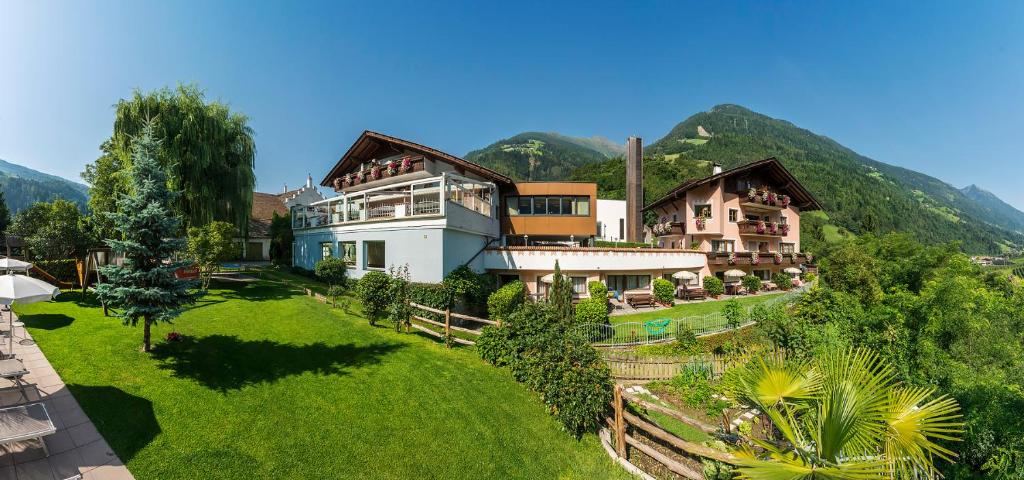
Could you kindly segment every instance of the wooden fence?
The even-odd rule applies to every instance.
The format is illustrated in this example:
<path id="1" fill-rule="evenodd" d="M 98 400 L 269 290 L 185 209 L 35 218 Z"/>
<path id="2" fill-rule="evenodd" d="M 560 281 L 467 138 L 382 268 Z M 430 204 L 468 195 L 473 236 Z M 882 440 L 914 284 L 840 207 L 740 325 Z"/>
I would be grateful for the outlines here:
<path id="1" fill-rule="evenodd" d="M 703 459 L 713 460 L 735 465 L 736 459 L 732 454 L 685 440 L 659 427 L 652 421 L 641 414 L 633 414 L 627 409 L 630 403 L 648 410 L 661 413 L 707 433 L 715 432 L 715 428 L 687 417 L 678 412 L 644 400 L 623 391 L 622 385 L 615 385 L 612 403 L 614 418 L 605 418 L 606 422 L 611 431 L 616 456 L 628 462 L 631 449 L 640 452 L 675 474 L 688 479 L 704 480 L 703 470 L 697 467 Z M 639 440 L 639 433 L 651 439 L 645 442 Z M 655 448 L 654 444 L 659 444 L 662 448 Z"/>
<path id="2" fill-rule="evenodd" d="M 710 354 L 687 356 L 644 356 L 622 352 L 613 352 L 601 351 L 601 356 L 609 367 L 614 379 L 626 381 L 668 380 L 675 377 L 686 369 L 707 369 L 715 379 L 719 377 L 724 373 L 728 363 L 725 356 Z"/>
<path id="3" fill-rule="evenodd" d="M 444 339 L 450 348 L 451 342 L 467 345 L 476 345 L 474 341 L 459 337 L 451 332 L 458 332 L 478 336 L 482 334 L 481 330 L 452 325 L 452 319 L 474 322 L 482 324 L 500 326 L 500 322 L 453 312 L 449 309 L 441 310 L 413 302 L 409 302 L 412 311 L 407 325 L 429 335 Z M 421 313 L 426 312 L 442 316 L 444 322 L 428 318 Z M 440 328 L 444 331 L 439 331 L 429 326 Z"/>

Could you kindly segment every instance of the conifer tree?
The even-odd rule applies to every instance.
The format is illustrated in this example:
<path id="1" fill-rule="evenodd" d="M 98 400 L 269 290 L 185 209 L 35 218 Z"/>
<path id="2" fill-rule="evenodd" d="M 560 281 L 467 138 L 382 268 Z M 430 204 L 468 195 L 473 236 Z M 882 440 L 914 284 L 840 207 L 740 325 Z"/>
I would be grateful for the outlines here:
<path id="1" fill-rule="evenodd" d="M 572 319 L 574 314 L 573 310 L 572 301 L 573 290 L 571 280 L 566 276 L 562 275 L 558 261 L 556 260 L 554 268 L 553 280 L 549 297 L 549 302 L 554 306 L 557 316 L 562 320 L 567 320 Z"/>
<path id="2" fill-rule="evenodd" d="M 194 290 L 197 282 L 178 279 L 173 272 L 184 264 L 170 260 L 184 245 L 180 219 L 171 213 L 170 206 L 178 193 L 168 191 L 166 174 L 157 162 L 156 155 L 160 143 L 153 137 L 153 126 L 150 122 L 145 127 L 133 146 L 133 160 L 130 172 L 130 193 L 119 198 L 117 211 L 107 214 L 122 239 L 105 241 L 114 251 L 126 255 L 123 266 L 109 265 L 101 268 L 105 282 L 97 286 L 96 292 L 102 302 L 118 309 L 117 315 L 125 324 L 135 326 L 141 319 L 144 327 L 144 351 L 151 351 L 151 327 L 154 323 L 169 321 L 179 315 L 183 306 L 194 303 L 201 293 Z"/>

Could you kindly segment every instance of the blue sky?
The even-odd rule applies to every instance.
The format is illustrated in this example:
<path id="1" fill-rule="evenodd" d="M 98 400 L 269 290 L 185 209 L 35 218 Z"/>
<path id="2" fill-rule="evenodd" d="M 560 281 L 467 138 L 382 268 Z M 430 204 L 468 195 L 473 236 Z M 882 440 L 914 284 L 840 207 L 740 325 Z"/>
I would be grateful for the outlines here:
<path id="1" fill-rule="evenodd" d="M 318 181 L 363 129 L 373 129 L 424 143 L 458 155 L 525 130 L 553 130 L 572 135 L 602 135 L 618 141 L 633 133 L 652 143 L 685 117 L 721 103 L 736 103 L 829 136 L 871 158 L 931 174 L 957 186 L 976 183 L 1024 210 L 1021 120 L 1024 116 L 1024 2 L 937 3 L 799 2 L 776 3 L 681 2 L 563 3 L 307 2 L 80 2 L 66 3 L 5 1 L 0 7 L 0 158 L 75 180 L 112 129 L 113 104 L 136 88 L 147 90 L 182 82 L 199 84 L 208 95 L 249 116 L 256 132 L 258 190 L 272 191 L 301 182 L 308 171 Z"/>

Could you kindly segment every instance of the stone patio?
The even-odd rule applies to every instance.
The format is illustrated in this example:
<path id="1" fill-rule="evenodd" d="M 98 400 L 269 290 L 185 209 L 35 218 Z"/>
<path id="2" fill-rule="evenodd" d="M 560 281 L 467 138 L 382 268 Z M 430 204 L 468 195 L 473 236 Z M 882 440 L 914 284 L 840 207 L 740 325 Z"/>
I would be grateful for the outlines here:
<path id="1" fill-rule="evenodd" d="M 33 440 L 0 445 L 0 480 L 61 480 L 70 479 L 93 480 L 121 480 L 134 478 L 97 430 L 28 333 L 19 328 L 15 332 L 14 353 L 31 373 L 23 377 L 27 384 L 35 384 L 26 388 L 29 402 L 42 401 L 45 405 L 48 413 L 57 428 L 57 433 L 43 438 L 50 453 L 47 458 L 39 441 Z M 12 389 L 6 389 L 0 393 L 0 408 L 23 403 L 20 392 Z M 2 350 L 6 352 L 8 343 L 6 336 L 0 336 L 3 343 Z M 7 387 L 7 381 L 0 380 L 0 387 Z M 10 312 L 3 312 L 5 321 Z M 6 330 L 7 321 L 1 324 Z"/>

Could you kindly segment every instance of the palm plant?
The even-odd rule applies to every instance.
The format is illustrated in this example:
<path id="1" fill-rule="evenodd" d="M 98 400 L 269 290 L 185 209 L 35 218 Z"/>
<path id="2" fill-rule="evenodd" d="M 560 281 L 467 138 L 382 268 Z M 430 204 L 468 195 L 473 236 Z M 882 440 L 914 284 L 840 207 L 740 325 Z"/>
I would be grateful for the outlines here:
<path id="1" fill-rule="evenodd" d="M 902 386 L 896 379 L 893 369 L 876 354 L 865 349 L 830 352 L 809 362 L 788 359 L 781 352 L 758 358 L 729 372 L 724 380 L 727 394 L 737 401 L 755 406 L 767 416 L 773 426 L 765 439 L 750 435 L 736 453 L 740 477 L 761 480 L 815 479 L 928 478 L 936 476 L 935 458 L 952 461 L 956 454 L 936 441 L 957 441 L 961 430 L 959 407 L 954 399 L 944 396 L 933 398 L 934 388 Z"/>

